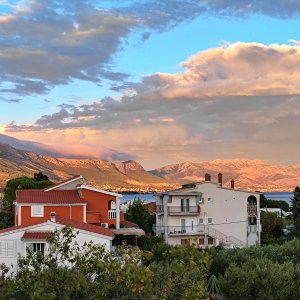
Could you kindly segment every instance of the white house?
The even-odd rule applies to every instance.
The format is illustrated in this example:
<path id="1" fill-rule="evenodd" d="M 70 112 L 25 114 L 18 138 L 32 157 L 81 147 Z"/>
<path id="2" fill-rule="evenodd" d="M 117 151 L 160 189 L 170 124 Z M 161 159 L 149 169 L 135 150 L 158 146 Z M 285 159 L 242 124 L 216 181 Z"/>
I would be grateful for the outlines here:
<path id="1" fill-rule="evenodd" d="M 50 220 L 39 223 L 33 225 L 17 226 L 1 230 L 0 231 L 0 264 L 5 263 L 9 268 L 12 265 L 11 271 L 17 271 L 17 263 L 18 253 L 22 256 L 26 255 L 26 250 L 28 246 L 35 252 L 40 251 L 44 253 L 46 252 L 48 247 L 47 238 L 50 232 L 52 232 L 57 228 L 61 228 L 67 225 L 71 225 L 78 234 L 75 239 L 78 244 L 82 245 L 86 242 L 91 242 L 103 245 L 107 251 L 111 251 L 112 247 L 112 242 L 114 235 L 110 229 L 77 221 L 65 219 L 54 214 L 52 214 Z"/>
<path id="2" fill-rule="evenodd" d="M 194 244 L 203 248 L 209 246 L 222 244 L 226 247 L 245 247 L 255 245 L 260 245 L 260 234 L 261 230 L 259 205 L 260 197 L 260 193 L 239 190 L 234 188 L 234 180 L 231 181 L 231 188 L 226 188 L 222 187 L 222 174 L 218 174 L 218 183 L 210 182 L 210 174 L 206 174 L 204 182 L 194 183 L 183 185 L 182 188 L 157 195 L 156 202 L 157 206 L 156 223 L 156 235 L 162 235 L 167 243 L 171 245 L 189 245 Z"/>

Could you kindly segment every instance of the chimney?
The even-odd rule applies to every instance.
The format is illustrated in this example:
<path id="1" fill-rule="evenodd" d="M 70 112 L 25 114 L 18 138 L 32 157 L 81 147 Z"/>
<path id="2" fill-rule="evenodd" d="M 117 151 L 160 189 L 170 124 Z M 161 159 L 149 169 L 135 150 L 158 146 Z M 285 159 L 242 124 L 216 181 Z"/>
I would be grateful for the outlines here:
<path id="1" fill-rule="evenodd" d="M 50 216 L 50 221 L 52 222 L 56 222 L 56 215 L 55 211 L 51 211 Z"/>
<path id="2" fill-rule="evenodd" d="M 211 181 L 211 175 L 207 173 L 205 175 L 205 181 Z"/>
<path id="3" fill-rule="evenodd" d="M 222 187 L 222 173 L 219 173 L 218 176 L 218 182 L 221 187 Z"/>
<path id="4" fill-rule="evenodd" d="M 231 181 L 231 189 L 234 189 L 235 185 L 235 182 L 233 178 Z"/>

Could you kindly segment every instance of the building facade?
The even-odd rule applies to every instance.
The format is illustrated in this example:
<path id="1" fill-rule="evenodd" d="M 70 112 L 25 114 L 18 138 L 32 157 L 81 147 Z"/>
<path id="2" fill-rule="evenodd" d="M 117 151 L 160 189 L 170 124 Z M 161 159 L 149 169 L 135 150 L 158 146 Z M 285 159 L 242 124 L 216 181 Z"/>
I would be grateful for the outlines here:
<path id="1" fill-rule="evenodd" d="M 59 216 L 69 219 L 100 226 L 108 228 L 120 228 L 120 223 L 124 221 L 124 214 L 120 212 L 120 199 L 122 195 L 98 189 L 84 185 L 82 176 L 77 176 L 66 181 L 54 186 L 41 190 L 23 190 L 21 189 L 16 191 L 15 212 L 15 226 L 30 225 L 30 224 L 49 220 L 51 212 L 55 212 Z"/>
<path id="2" fill-rule="evenodd" d="M 171 245 L 195 245 L 202 248 L 212 246 L 222 245 L 226 247 L 246 247 L 254 245 L 260 245 L 260 234 L 261 230 L 259 206 L 260 194 L 256 192 L 241 191 L 234 188 L 234 181 L 231 182 L 231 188 L 226 188 L 222 187 L 222 174 L 219 174 L 218 183 L 211 182 L 209 174 L 206 174 L 206 181 L 184 185 L 179 189 L 157 195 L 156 204 L 156 235 L 163 235 L 166 242 Z"/>

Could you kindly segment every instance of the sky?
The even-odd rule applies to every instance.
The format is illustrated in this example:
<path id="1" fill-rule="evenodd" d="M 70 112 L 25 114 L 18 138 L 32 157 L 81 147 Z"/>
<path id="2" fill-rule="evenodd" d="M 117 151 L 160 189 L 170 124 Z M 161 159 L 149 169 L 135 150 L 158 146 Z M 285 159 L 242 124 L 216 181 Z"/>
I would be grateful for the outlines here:
<path id="1" fill-rule="evenodd" d="M 119 159 L 135 159 L 148 169 L 185 161 L 208 161 L 216 159 L 259 159 L 275 164 L 300 164 L 299 154 L 300 140 L 300 84 L 300 0 L 123 0 L 21 0 L 0 0 L 0 133 L 21 139 L 40 142 L 63 153 L 102 158 L 107 149 L 118 154 Z"/>

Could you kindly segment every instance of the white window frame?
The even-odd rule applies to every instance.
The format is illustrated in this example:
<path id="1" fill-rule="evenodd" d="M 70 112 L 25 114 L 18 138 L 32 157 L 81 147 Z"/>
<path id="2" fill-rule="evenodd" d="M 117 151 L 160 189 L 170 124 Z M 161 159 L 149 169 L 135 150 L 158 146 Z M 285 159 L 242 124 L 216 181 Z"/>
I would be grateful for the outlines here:
<path id="1" fill-rule="evenodd" d="M 42 205 L 32 205 L 31 208 L 31 217 L 44 217 L 44 206 Z M 38 209 L 36 208 L 40 208 L 40 213 L 35 212 L 34 209 Z"/>
<path id="2" fill-rule="evenodd" d="M 204 204 L 204 197 L 200 197 L 199 200 L 199 204 Z"/>
<path id="3" fill-rule="evenodd" d="M 199 224 L 204 224 L 204 218 L 199 218 Z"/>
<path id="4" fill-rule="evenodd" d="M 38 242 L 33 242 L 27 243 L 27 247 L 29 247 L 32 251 L 34 253 L 41 252 L 43 254 L 47 253 L 46 252 L 47 246 L 46 242 L 40 241 Z M 43 251 L 41 251 L 42 247 L 41 245 L 43 244 L 44 245 L 43 248 L 44 248 Z M 34 252 L 34 244 L 36 245 L 35 248 L 36 248 Z"/>
<path id="5" fill-rule="evenodd" d="M 207 220 L 207 224 L 213 224 L 213 218 L 209 217 Z"/>
<path id="6" fill-rule="evenodd" d="M 13 240 L 0 240 L 0 257 L 3 258 L 14 258 L 16 255 L 16 242 Z"/>

